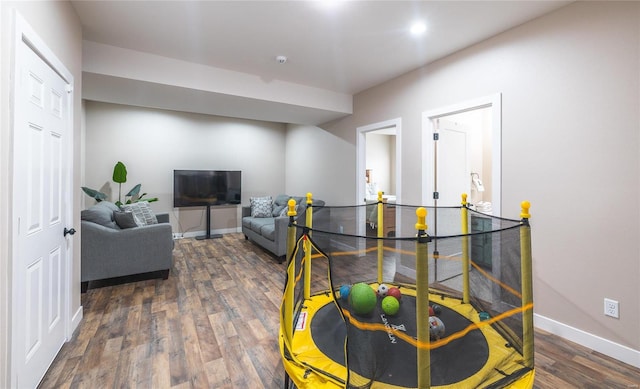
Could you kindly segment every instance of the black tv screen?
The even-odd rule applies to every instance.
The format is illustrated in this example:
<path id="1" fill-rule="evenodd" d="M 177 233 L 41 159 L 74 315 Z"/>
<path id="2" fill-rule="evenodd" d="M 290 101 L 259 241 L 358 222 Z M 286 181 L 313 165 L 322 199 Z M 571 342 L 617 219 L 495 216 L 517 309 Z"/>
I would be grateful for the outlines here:
<path id="1" fill-rule="evenodd" d="M 174 207 L 215 206 L 241 203 L 241 171 L 201 170 L 174 170 Z"/>

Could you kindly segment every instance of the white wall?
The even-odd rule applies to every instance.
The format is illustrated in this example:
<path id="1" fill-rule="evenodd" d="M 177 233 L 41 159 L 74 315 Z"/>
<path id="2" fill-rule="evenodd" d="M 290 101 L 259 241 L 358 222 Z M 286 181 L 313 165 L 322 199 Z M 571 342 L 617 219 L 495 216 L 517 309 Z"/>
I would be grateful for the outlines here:
<path id="1" fill-rule="evenodd" d="M 640 4 L 636 2 L 576 2 L 564 8 L 359 94 L 354 99 L 353 116 L 322 125 L 330 132 L 355 146 L 356 127 L 397 117 L 402 117 L 403 203 L 419 203 L 421 196 L 421 113 L 496 93 L 502 93 L 502 215 L 518 219 L 521 200 L 531 200 L 532 206 L 535 310 L 539 325 L 640 366 L 640 282 L 640 227 L 636 202 L 640 193 L 640 28 Z M 620 301 L 620 320 L 603 316 L 603 300 L 605 296 Z M 355 198 L 354 187 L 344 187 L 346 198 Z"/>
<path id="2" fill-rule="evenodd" d="M 69 2 L 40 2 L 0 1 L 0 41 L 1 45 L 0 70 L 0 239 L 0 313 L 0 387 L 9 387 L 10 339 L 9 325 L 11 321 L 10 303 L 11 299 L 11 245 L 12 228 L 11 221 L 11 162 L 13 157 L 12 144 L 11 112 L 9 104 L 11 81 L 11 68 L 14 11 L 18 11 L 46 44 L 71 72 L 74 78 L 76 91 L 73 103 L 73 116 L 74 136 L 73 155 L 74 161 L 78 161 L 80 154 L 80 128 L 82 79 L 81 74 L 81 25 L 75 12 Z M 75 313 L 80 307 L 80 238 L 78 234 L 73 239 L 72 281 L 70 293 L 72 297 L 70 312 Z M 74 193 L 73 225 L 79 226 L 80 194 Z M 80 168 L 75 165 L 72 177 L 74 186 L 78 186 L 80 181 Z"/>
<path id="3" fill-rule="evenodd" d="M 195 232 L 205 230 L 204 207 L 173 209 L 173 169 L 242 170 L 242 203 L 248 206 L 250 197 L 283 193 L 285 189 L 285 126 L 282 124 L 152 109 L 87 101 L 86 105 L 85 186 L 96 189 L 110 189 L 113 194 L 112 200 L 117 200 L 118 187 L 111 181 L 114 163 L 121 160 L 128 168 L 127 184 L 123 184 L 123 194 L 127 192 L 137 183 L 142 183 L 142 189 L 150 197 L 158 197 L 159 201 L 151 204 L 155 212 L 169 212 L 175 232 Z M 212 229 L 227 232 L 235 230 L 241 225 L 237 207 L 213 207 L 211 217 Z M 94 200 L 83 194 L 85 208 L 92 205 Z"/>
<path id="4" fill-rule="evenodd" d="M 395 195 L 395 179 L 392 178 L 395 171 L 395 141 L 395 136 L 389 135 L 370 133 L 366 133 L 366 169 L 372 169 L 372 183 L 377 184 L 377 191 L 382 191 L 386 194 L 391 195 Z"/>
<path id="5" fill-rule="evenodd" d="M 355 181 L 355 154 L 353 145 L 331 133 L 314 126 L 296 125 L 287 125 L 286 154 L 286 193 L 295 195 L 304 194 L 311 192 L 314 198 L 321 199 L 331 205 L 338 205 L 353 204 Z"/>

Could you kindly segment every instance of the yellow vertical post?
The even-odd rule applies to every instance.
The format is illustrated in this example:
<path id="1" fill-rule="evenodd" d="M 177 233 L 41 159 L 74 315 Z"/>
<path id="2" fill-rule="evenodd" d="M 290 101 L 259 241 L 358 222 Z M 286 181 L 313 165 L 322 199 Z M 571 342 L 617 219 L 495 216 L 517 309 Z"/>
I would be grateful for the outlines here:
<path id="1" fill-rule="evenodd" d="M 522 295 L 523 317 L 523 356 L 525 367 L 534 368 L 534 335 L 533 312 L 532 263 L 531 240 L 531 230 L 529 222 L 530 215 L 529 213 L 530 203 L 524 200 L 521 204 L 521 211 L 522 225 L 520 229 L 521 272 L 522 282 Z"/>
<path id="2" fill-rule="evenodd" d="M 378 193 L 377 214 L 377 237 L 380 238 L 384 238 L 384 211 L 383 196 L 383 192 L 379 191 Z M 379 238 L 377 241 L 377 257 L 378 261 L 377 266 L 377 278 L 378 283 L 383 283 L 383 265 L 384 257 L 383 240 Z"/>
<path id="3" fill-rule="evenodd" d="M 292 344 L 293 330 L 293 314 L 295 282 L 295 276 L 296 272 L 295 265 L 295 258 L 292 257 L 296 242 L 296 233 L 295 218 L 297 214 L 296 211 L 296 202 L 293 198 L 288 201 L 288 208 L 289 224 L 287 232 L 287 260 L 289 261 L 287 264 L 287 284 L 285 288 L 284 307 L 284 311 L 283 315 L 285 335 L 287 338 L 288 344 Z"/>
<path id="4" fill-rule="evenodd" d="M 310 296 L 311 270 L 311 243 L 308 238 L 303 241 L 304 249 L 305 260 L 304 267 L 304 298 L 309 300 Z M 312 205 L 312 194 L 307 192 L 306 206 L 306 227 L 312 228 L 312 216 L 313 212 Z"/>
<path id="5" fill-rule="evenodd" d="M 427 228 L 426 221 L 427 210 L 421 207 L 416 210 L 417 220 L 415 227 L 417 231 L 416 250 L 416 319 L 418 344 L 417 353 L 417 361 L 418 389 L 430 388 L 431 379 L 430 372 L 430 349 L 429 309 L 429 299 L 428 244 L 429 238 L 426 232 Z"/>
<path id="6" fill-rule="evenodd" d="M 469 274 L 470 270 L 469 243 L 469 235 L 467 199 L 467 194 L 463 192 L 462 197 L 461 219 L 462 245 L 462 265 L 463 287 L 463 303 L 468 304 L 470 300 Z"/>

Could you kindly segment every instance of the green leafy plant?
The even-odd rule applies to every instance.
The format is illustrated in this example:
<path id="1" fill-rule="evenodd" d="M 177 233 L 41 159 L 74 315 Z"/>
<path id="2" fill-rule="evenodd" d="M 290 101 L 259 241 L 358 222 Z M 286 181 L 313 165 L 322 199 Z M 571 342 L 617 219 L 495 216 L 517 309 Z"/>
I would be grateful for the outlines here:
<path id="1" fill-rule="evenodd" d="M 123 205 L 122 198 L 122 184 L 127 182 L 127 171 L 126 167 L 122 162 L 118 161 L 114 167 L 112 179 L 115 183 L 118 183 L 118 201 L 114 203 L 118 206 Z M 158 198 L 143 198 L 148 194 L 144 193 L 140 194 L 141 188 L 141 184 L 136 184 L 125 196 L 125 204 L 129 204 L 140 201 L 144 201 L 153 202 L 158 201 Z M 106 200 L 108 196 L 100 191 L 86 187 L 81 187 L 82 190 L 89 196 L 93 198 L 98 202 Z"/>

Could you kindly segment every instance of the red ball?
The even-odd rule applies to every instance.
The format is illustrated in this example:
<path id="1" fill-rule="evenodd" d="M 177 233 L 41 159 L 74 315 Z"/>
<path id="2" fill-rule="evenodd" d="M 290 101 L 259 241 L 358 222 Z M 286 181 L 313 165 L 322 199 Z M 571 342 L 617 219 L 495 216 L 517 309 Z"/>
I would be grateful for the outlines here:
<path id="1" fill-rule="evenodd" d="M 398 301 L 400 301 L 402 294 L 398 287 L 392 287 L 390 288 L 389 288 L 387 292 L 387 296 L 391 296 L 395 297 Z"/>

